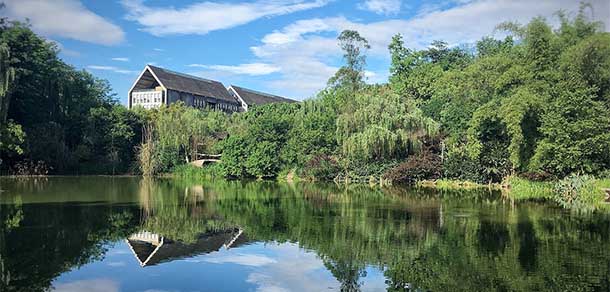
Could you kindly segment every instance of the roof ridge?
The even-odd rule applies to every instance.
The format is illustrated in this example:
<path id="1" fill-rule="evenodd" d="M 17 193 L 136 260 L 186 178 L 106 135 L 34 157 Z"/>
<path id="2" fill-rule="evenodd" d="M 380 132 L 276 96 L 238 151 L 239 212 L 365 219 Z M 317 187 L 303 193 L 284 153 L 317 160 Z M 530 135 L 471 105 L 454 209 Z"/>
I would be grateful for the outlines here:
<path id="1" fill-rule="evenodd" d="M 213 80 L 200 77 L 188 74 L 175 71 L 161 67 L 156 66 L 148 64 L 147 66 L 154 68 L 160 69 L 167 72 L 167 73 L 176 75 L 188 78 L 199 80 L 206 82 L 215 83 L 222 83 L 219 81 Z"/>
<path id="2" fill-rule="evenodd" d="M 262 95 L 272 97 L 276 97 L 281 99 L 292 100 L 292 99 L 287 98 L 277 95 L 267 93 L 251 89 L 235 85 L 229 85 L 232 87 L 236 87 L 243 90 Z"/>

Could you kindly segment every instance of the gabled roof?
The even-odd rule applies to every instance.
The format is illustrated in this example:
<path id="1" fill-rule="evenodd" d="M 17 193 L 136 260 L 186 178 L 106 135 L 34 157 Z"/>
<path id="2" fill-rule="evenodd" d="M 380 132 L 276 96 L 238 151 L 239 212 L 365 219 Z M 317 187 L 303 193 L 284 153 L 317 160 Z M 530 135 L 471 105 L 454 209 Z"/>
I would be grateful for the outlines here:
<path id="1" fill-rule="evenodd" d="M 142 267 L 151 266 L 170 261 L 186 258 L 218 251 L 222 249 L 227 249 L 247 244 L 249 241 L 241 229 L 232 229 L 223 231 L 205 233 L 200 235 L 196 242 L 190 243 L 185 243 L 178 241 L 173 241 L 156 234 L 148 232 L 140 232 L 159 237 L 159 242 L 153 242 L 145 241 L 138 237 L 136 233 L 126 240 L 130 248 Z"/>
<path id="2" fill-rule="evenodd" d="M 197 77 L 150 65 L 147 66 L 161 84 L 163 86 L 167 89 L 189 93 L 201 96 L 211 97 L 231 102 L 236 102 L 234 98 L 229 94 L 223 84 L 217 81 Z"/>
<path id="3" fill-rule="evenodd" d="M 268 103 L 283 102 L 292 103 L 297 101 L 290 99 L 270 94 L 260 92 L 233 85 L 229 86 L 248 106 L 268 104 Z"/>

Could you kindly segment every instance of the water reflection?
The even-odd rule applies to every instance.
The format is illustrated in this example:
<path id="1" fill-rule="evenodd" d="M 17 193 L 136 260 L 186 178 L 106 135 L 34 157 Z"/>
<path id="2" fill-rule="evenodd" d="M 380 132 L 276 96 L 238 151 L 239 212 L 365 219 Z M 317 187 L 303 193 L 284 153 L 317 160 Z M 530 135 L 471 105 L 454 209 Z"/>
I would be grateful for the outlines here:
<path id="1" fill-rule="evenodd" d="M 265 182 L 192 182 L 127 178 L 51 178 L 45 181 L 0 180 L 0 186 L 4 191 L 0 196 L 0 291 L 42 291 L 52 287 L 64 289 L 90 281 L 110 280 L 118 291 L 140 291 L 152 288 L 181 291 L 200 290 L 253 290 L 257 289 L 371 291 L 468 291 L 589 290 L 608 291 L 610 287 L 610 220 L 606 214 L 572 215 L 544 203 L 517 204 L 505 200 L 500 194 L 478 191 L 437 193 L 423 190 L 387 189 L 382 190 L 355 186 L 345 189 L 330 185 L 290 185 Z"/>

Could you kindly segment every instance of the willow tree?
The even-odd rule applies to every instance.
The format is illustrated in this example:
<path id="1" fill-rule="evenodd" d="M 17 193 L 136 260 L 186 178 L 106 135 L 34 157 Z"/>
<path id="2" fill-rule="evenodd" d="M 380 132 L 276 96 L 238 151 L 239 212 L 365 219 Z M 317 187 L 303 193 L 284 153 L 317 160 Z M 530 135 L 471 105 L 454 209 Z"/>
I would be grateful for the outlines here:
<path id="1" fill-rule="evenodd" d="M 413 153 L 417 152 L 422 144 L 424 137 L 436 134 L 439 128 L 437 123 L 424 115 L 415 105 L 413 101 L 397 95 L 389 88 L 380 86 L 361 91 L 356 96 L 350 109 L 340 114 L 337 119 L 337 141 L 344 157 L 352 161 L 361 161 L 365 162 L 404 158 Z"/>

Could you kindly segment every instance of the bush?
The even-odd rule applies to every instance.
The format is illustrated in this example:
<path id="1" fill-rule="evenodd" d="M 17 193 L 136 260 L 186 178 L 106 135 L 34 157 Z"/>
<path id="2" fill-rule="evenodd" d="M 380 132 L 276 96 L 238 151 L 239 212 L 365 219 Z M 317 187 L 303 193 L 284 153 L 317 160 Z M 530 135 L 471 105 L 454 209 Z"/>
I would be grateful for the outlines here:
<path id="1" fill-rule="evenodd" d="M 530 181 L 539 182 L 544 182 L 553 180 L 555 177 L 549 173 L 544 171 L 541 171 L 537 172 L 526 172 L 519 175 L 522 178 L 526 179 Z"/>
<path id="2" fill-rule="evenodd" d="M 274 142 L 264 141 L 255 145 L 251 145 L 250 152 L 246 161 L 246 171 L 252 176 L 259 178 L 267 178 L 276 176 L 280 169 L 280 161 L 278 157 L 278 147 Z"/>
<path id="3" fill-rule="evenodd" d="M 406 161 L 391 169 L 384 174 L 384 178 L 385 178 L 393 182 L 413 184 L 419 181 L 426 180 L 434 180 L 440 178 L 442 173 L 442 163 L 440 158 L 438 155 L 427 152 L 423 152 L 419 154 L 410 156 Z"/>
<path id="4" fill-rule="evenodd" d="M 304 171 L 305 175 L 317 180 L 329 181 L 334 179 L 338 175 L 341 170 L 340 166 L 334 158 L 328 155 L 322 154 L 313 157 L 305 164 Z"/>
<path id="5" fill-rule="evenodd" d="M 228 138 L 221 142 L 223 149 L 222 156 L 221 160 L 222 160 L 221 168 L 223 176 L 228 177 L 233 177 L 233 178 L 245 176 L 246 173 L 245 168 L 245 164 L 244 162 L 247 156 L 245 151 L 246 143 L 242 137 L 238 136 L 229 136 Z"/>
<path id="6" fill-rule="evenodd" d="M 563 207 L 566 208 L 585 210 L 589 209 L 593 207 L 602 200 L 603 194 L 601 190 L 597 188 L 595 180 L 593 177 L 586 175 L 576 175 L 572 174 L 561 180 L 555 184 L 553 199 Z"/>
<path id="7" fill-rule="evenodd" d="M 478 182 L 482 182 L 480 174 L 480 166 L 478 162 L 474 159 L 467 155 L 463 148 L 457 148 L 451 150 L 447 152 L 446 157 L 443 163 L 443 173 L 445 178 L 458 180 Z"/>
<path id="8" fill-rule="evenodd" d="M 44 161 L 37 161 L 35 162 L 31 160 L 26 159 L 15 164 L 12 170 L 13 174 L 23 176 L 34 176 L 47 175 L 49 172 L 49 168 Z"/>

